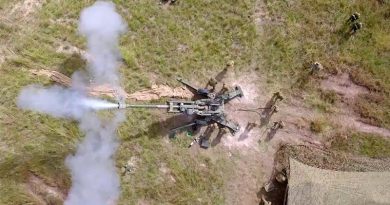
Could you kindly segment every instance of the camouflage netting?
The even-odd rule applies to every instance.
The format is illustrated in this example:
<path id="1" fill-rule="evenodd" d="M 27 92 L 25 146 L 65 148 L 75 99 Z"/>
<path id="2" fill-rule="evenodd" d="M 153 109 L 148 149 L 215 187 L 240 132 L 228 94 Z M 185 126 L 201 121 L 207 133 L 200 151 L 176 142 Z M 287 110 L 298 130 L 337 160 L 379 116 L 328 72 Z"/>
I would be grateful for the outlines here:
<path id="1" fill-rule="evenodd" d="M 352 172 L 325 170 L 309 166 L 299 162 L 297 160 L 290 158 L 290 164 L 288 188 L 288 205 L 330 205 L 328 204 L 337 205 L 379 205 L 390 204 L 390 172 Z"/>

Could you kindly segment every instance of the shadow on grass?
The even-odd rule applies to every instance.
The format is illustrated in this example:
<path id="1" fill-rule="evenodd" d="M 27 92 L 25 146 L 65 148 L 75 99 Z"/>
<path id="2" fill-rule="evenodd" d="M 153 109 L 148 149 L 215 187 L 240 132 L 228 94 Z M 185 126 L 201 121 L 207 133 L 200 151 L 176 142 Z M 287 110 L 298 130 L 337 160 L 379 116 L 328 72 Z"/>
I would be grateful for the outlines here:
<path id="1" fill-rule="evenodd" d="M 199 129 L 195 129 L 195 128 L 196 127 L 192 126 L 174 131 L 173 133 L 171 130 L 188 124 L 193 122 L 194 118 L 190 116 L 184 114 L 180 114 L 178 115 L 174 115 L 163 120 L 154 122 L 148 126 L 145 130 L 134 135 L 129 136 L 130 139 L 138 138 L 144 136 L 148 136 L 151 138 L 167 136 L 167 135 L 171 138 L 175 137 L 175 135 L 183 133 L 187 131 L 189 131 L 195 134 L 199 132 Z"/>
<path id="2" fill-rule="evenodd" d="M 63 62 L 59 66 L 58 72 L 59 72 L 67 76 L 71 76 L 74 72 L 82 70 L 85 70 L 87 63 L 86 65 L 86 60 L 84 60 L 80 54 L 74 53 Z"/>

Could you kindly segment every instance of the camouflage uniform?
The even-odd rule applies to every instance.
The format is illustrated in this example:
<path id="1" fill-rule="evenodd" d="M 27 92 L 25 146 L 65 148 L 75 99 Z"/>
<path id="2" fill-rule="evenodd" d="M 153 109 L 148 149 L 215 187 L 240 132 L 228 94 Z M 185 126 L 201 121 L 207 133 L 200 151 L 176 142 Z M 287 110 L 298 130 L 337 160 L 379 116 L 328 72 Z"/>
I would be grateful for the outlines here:
<path id="1" fill-rule="evenodd" d="M 360 15 L 360 14 L 356 12 L 354 13 L 353 13 L 347 21 L 348 22 L 354 22 L 359 19 Z"/>
<path id="2" fill-rule="evenodd" d="M 271 130 L 275 130 L 284 128 L 284 126 L 285 126 L 283 121 L 276 121 L 275 123 L 274 121 L 272 128 L 271 126 Z"/>
<path id="3" fill-rule="evenodd" d="M 229 68 L 234 67 L 234 62 L 235 61 L 231 60 L 227 62 L 226 67 Z"/>
<path id="4" fill-rule="evenodd" d="M 282 173 L 278 173 L 275 177 L 276 181 L 280 182 L 278 183 L 283 183 L 287 180 L 285 175 Z"/>
<path id="5" fill-rule="evenodd" d="M 218 82 L 217 81 L 215 78 L 210 78 L 208 82 L 208 85 L 212 87 L 212 90 L 215 90 L 215 86 L 216 86 Z"/>
<path id="6" fill-rule="evenodd" d="M 278 112 L 279 110 L 278 106 L 277 105 L 273 105 L 271 108 L 270 115 L 271 115 Z"/>
<path id="7" fill-rule="evenodd" d="M 323 68 L 322 64 L 318 62 L 314 62 L 311 66 L 311 69 L 310 74 L 318 73 L 319 71 L 323 69 Z"/>
<path id="8" fill-rule="evenodd" d="M 164 4 L 172 4 L 176 3 L 177 0 L 162 0 L 161 2 Z"/>
<path id="9" fill-rule="evenodd" d="M 355 34 L 356 32 L 362 28 L 362 23 L 360 22 L 356 22 L 352 24 L 350 32 L 351 35 Z"/>
<path id="10" fill-rule="evenodd" d="M 220 92 L 223 93 L 227 92 L 228 90 L 228 88 L 224 82 L 222 88 Z"/>

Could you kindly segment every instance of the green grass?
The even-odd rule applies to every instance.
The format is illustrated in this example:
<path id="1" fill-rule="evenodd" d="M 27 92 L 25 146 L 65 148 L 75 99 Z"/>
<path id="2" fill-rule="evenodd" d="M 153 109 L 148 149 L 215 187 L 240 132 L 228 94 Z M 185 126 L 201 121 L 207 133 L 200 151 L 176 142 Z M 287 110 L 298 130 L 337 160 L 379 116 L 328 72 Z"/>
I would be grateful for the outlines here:
<path id="1" fill-rule="evenodd" d="M 22 185 L 27 179 L 29 173 L 33 172 L 52 182 L 64 190 L 68 190 L 71 182 L 68 170 L 64 167 L 64 160 L 67 155 L 74 152 L 77 144 L 83 136 L 79 131 L 75 122 L 49 117 L 45 115 L 19 110 L 14 103 L 20 89 L 25 85 L 36 84 L 50 85 L 49 80 L 43 77 L 34 77 L 27 70 L 42 68 L 61 71 L 66 74 L 70 74 L 85 64 L 78 56 L 71 56 L 55 52 L 61 42 L 65 41 L 85 50 L 85 39 L 77 33 L 77 23 L 56 23 L 56 19 L 70 19 L 77 22 L 81 9 L 93 3 L 93 1 L 80 1 L 72 0 L 47 2 L 39 12 L 32 16 L 29 22 L 18 21 L 13 24 L 1 23 L 0 41 L 7 43 L 7 48 L 13 52 L 0 69 L 1 98 L 0 111 L 0 142 L 5 143 L 8 151 L 0 157 L 0 184 L 9 185 L 0 187 L 0 195 L 7 195 L 0 198 L 0 204 L 24 204 L 32 202 Z M 165 10 L 154 0 L 146 1 L 116 1 L 118 10 L 128 23 L 129 31 L 121 38 L 120 47 L 124 62 L 120 69 L 123 79 L 123 86 L 129 93 L 150 86 L 150 74 L 158 75 L 160 83 L 174 83 L 176 74 L 190 79 L 196 76 L 198 80 L 204 77 L 203 83 L 207 81 L 207 77 L 223 69 L 227 61 L 233 59 L 240 69 L 247 66 L 252 55 L 252 47 L 256 34 L 255 28 L 248 17 L 254 1 L 239 1 L 227 0 L 223 2 L 182 1 L 177 5 Z M 118 170 L 131 156 L 139 156 L 141 163 L 139 169 L 128 183 L 122 176 L 122 190 L 120 204 L 135 204 L 141 199 L 160 204 L 224 204 L 224 186 L 223 179 L 231 165 L 223 158 L 213 161 L 205 154 L 194 155 L 188 152 L 186 145 L 190 139 L 172 141 L 169 146 L 163 146 L 163 139 L 155 125 L 156 113 L 142 110 L 128 113 L 128 120 L 117 130 L 122 143 L 117 155 Z M 161 163 L 166 163 L 175 182 L 158 170 Z M 178 47 L 187 48 L 179 52 Z M 203 163 L 207 168 L 198 166 Z"/>
<path id="2" fill-rule="evenodd" d="M 389 1 L 385 1 L 383 5 L 377 1 L 368 1 L 360 0 L 352 2 L 345 0 L 338 1 L 324 0 L 309 0 L 307 1 L 267 1 L 267 6 L 272 17 L 281 19 L 278 26 L 269 25 L 265 27 L 264 42 L 260 43 L 261 47 L 259 52 L 264 62 L 264 68 L 269 70 L 269 74 L 275 81 L 286 82 L 285 85 L 292 85 L 295 91 L 303 89 L 311 93 L 316 86 L 316 79 L 307 76 L 307 70 L 312 62 L 317 61 L 321 62 L 327 72 L 349 72 L 356 83 L 366 87 L 380 95 L 383 95 L 385 100 L 381 102 L 375 102 L 363 97 L 359 100 L 366 104 L 365 109 L 357 109 L 361 116 L 370 118 L 373 124 L 390 128 L 390 103 L 390 88 L 388 68 L 390 64 L 390 40 Z M 361 20 L 364 24 L 364 28 L 351 38 L 346 38 L 344 34 L 348 29 L 348 25 L 343 24 L 354 11 L 361 13 Z M 376 112 L 379 108 L 381 113 Z"/>
<path id="3" fill-rule="evenodd" d="M 255 0 L 179 1 L 177 5 L 162 9 L 157 0 L 137 0 L 133 1 L 115 0 L 119 11 L 128 23 L 129 30 L 120 40 L 120 49 L 124 62 L 120 69 L 125 90 L 130 92 L 149 87 L 151 76 L 158 76 L 156 83 L 175 84 L 175 76 L 179 75 L 198 83 L 204 83 L 224 67 L 228 60 L 234 60 L 237 73 L 257 67 L 259 74 L 267 76 L 270 86 L 279 85 L 294 91 L 306 92 L 312 96 L 311 104 L 323 112 L 329 112 L 331 107 L 337 100 L 334 94 L 317 92 L 317 77 L 308 76 L 306 68 L 314 61 L 322 62 L 327 72 L 349 72 L 354 82 L 370 89 L 374 93 L 363 97 L 356 103 L 356 110 L 371 123 L 390 127 L 390 82 L 389 61 L 390 39 L 389 2 L 380 6 L 376 1 L 359 0 L 352 3 L 346 0 L 335 1 L 329 0 L 267 1 L 266 5 L 271 18 L 280 20 L 263 26 L 263 33 L 258 33 L 252 18 L 254 10 Z M 26 194 L 22 185 L 31 171 L 58 185 L 61 189 L 68 190 L 71 182 L 68 171 L 64 166 L 64 158 L 75 150 L 76 144 L 83 138 L 75 122 L 53 118 L 37 113 L 22 111 L 16 107 L 15 100 L 22 86 L 33 84 L 51 85 L 48 79 L 30 75 L 28 70 L 42 68 L 60 71 L 69 74 L 86 64 L 79 57 L 56 53 L 59 44 L 64 41 L 85 50 L 86 40 L 77 33 L 77 21 L 81 9 L 95 2 L 90 0 L 69 0 L 64 1 L 48 1 L 30 20 L 10 22 L 0 18 L 0 42 L 5 45 L 10 55 L 5 63 L 0 66 L 0 149 L 3 153 L 0 158 L 0 204 L 27 204 L 32 201 Z M 166 145 L 159 132 L 160 127 L 153 125 L 159 115 L 154 112 L 141 110 L 128 113 L 128 118 L 117 131 L 121 142 L 116 158 L 118 169 L 132 156 L 136 156 L 141 160 L 139 169 L 128 181 L 122 176 L 122 191 L 119 204 L 134 204 L 141 199 L 157 204 L 224 204 L 224 181 L 233 165 L 223 157 L 213 160 L 205 153 L 196 154 L 189 152 L 185 146 L 191 139 L 176 140 Z M 374 136 L 353 135 L 351 138 L 355 147 L 351 150 L 346 142 L 339 148 L 346 151 L 376 157 L 389 156 L 388 142 Z M 343 23 L 354 10 L 362 13 L 363 30 L 352 38 L 346 39 L 342 34 Z M 1 12 L 7 12 L 15 1 L 0 0 Z M 159 165 L 165 163 L 176 182 L 160 172 Z M 75 22 L 55 23 L 59 19 L 69 19 Z M 319 127 L 313 126 L 318 133 L 324 131 L 320 122 Z M 198 165 L 204 164 L 207 168 Z"/>
<path id="4" fill-rule="evenodd" d="M 357 133 L 353 133 L 343 136 L 345 137 L 336 136 L 334 141 L 332 143 L 332 148 L 337 150 L 369 157 L 378 158 L 386 158 L 390 157 L 390 140 L 377 135 L 371 134 Z"/>

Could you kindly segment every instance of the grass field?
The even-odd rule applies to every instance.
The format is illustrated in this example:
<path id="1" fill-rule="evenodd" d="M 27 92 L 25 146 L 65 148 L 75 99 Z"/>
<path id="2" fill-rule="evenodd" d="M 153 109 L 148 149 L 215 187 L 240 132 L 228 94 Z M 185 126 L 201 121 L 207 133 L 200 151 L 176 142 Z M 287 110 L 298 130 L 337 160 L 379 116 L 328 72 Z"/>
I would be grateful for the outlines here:
<path id="1" fill-rule="evenodd" d="M 293 92 L 305 92 L 315 96 L 316 100 L 330 106 L 337 98 L 331 93 L 322 94 L 317 92 L 316 78 L 305 79 L 308 66 L 314 61 L 320 61 L 328 73 L 348 72 L 355 83 L 367 87 L 372 93 L 361 97 L 354 104 L 355 110 L 371 124 L 390 128 L 390 20 L 390 4 L 389 0 L 377 1 L 358 0 L 353 3 L 346 0 L 335 1 L 329 0 L 265 1 L 266 14 L 272 19 L 262 26 L 263 32 L 258 32 L 258 27 L 253 20 L 256 10 L 256 0 L 182 1 L 165 9 L 155 0 L 115 0 L 118 10 L 128 23 L 128 32 L 120 39 L 120 48 L 124 63 L 120 69 L 124 89 L 130 93 L 148 87 L 153 83 L 167 83 L 175 86 L 175 76 L 179 75 L 204 85 L 210 76 L 223 69 L 228 60 L 234 60 L 237 73 L 257 68 L 259 73 L 266 74 L 270 85 L 279 85 Z M 43 176 L 48 183 L 55 184 L 62 190 L 68 190 L 71 184 L 69 173 L 64 164 L 65 157 L 74 151 L 82 136 L 74 122 L 31 112 L 22 111 L 16 107 L 15 100 L 20 89 L 25 85 L 36 84 L 51 85 L 48 79 L 31 75 L 27 70 L 43 68 L 68 73 L 84 68 L 85 63 L 79 57 L 55 52 L 64 41 L 84 50 L 86 41 L 77 33 L 77 21 L 81 9 L 95 2 L 90 0 L 69 0 L 64 1 L 49 1 L 26 18 L 10 14 L 0 18 L 0 41 L 6 60 L 0 66 L 0 168 L 0 204 L 36 204 L 26 193 L 23 184 L 31 172 Z M 166 145 L 157 130 L 148 130 L 156 117 L 155 113 L 147 111 L 136 111 L 128 114 L 128 120 L 119 128 L 120 148 L 116 156 L 118 171 L 132 156 L 139 159 L 138 167 L 132 178 L 122 176 L 122 191 L 119 204 L 135 204 L 142 200 L 155 204 L 225 204 L 225 180 L 235 165 L 222 156 L 215 159 L 204 153 L 192 154 L 185 148 L 190 139 L 178 140 Z M 372 157 L 388 157 L 390 144 L 379 137 L 368 135 L 352 135 L 353 147 L 347 144 L 351 141 L 340 142 L 340 150 Z M 344 34 L 348 29 L 344 22 L 354 10 L 360 12 L 363 29 L 348 39 Z M 1 15 L 9 13 L 15 5 L 14 1 L 0 0 Z M 168 168 L 170 174 L 162 174 L 160 170 L 162 164 Z M 319 108 L 323 112 L 328 112 L 327 108 Z M 170 181 L 172 175 L 176 182 Z M 317 103 L 314 108 L 323 104 Z"/>

